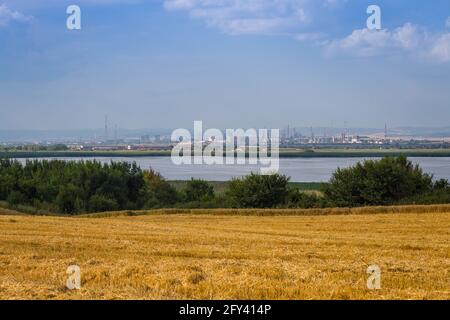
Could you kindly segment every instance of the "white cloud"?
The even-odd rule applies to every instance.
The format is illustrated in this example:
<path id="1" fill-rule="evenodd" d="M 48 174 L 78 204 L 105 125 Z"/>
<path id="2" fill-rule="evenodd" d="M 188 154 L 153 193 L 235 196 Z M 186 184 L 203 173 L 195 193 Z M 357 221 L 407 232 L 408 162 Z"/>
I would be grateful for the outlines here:
<path id="1" fill-rule="evenodd" d="M 224 31 L 230 34 L 236 35 L 247 34 L 266 34 L 274 32 L 290 26 L 291 22 L 285 19 L 279 18 L 245 18 L 243 19 L 233 19 L 225 21 L 216 21 L 212 24 L 220 28 Z"/>
<path id="2" fill-rule="evenodd" d="M 432 45 L 430 52 L 430 57 L 436 61 L 445 63 L 446 62 L 450 62 L 450 33 L 447 33 L 442 35 L 435 40 Z"/>
<path id="3" fill-rule="evenodd" d="M 4 4 L 0 4 L 0 27 L 8 25 L 11 22 L 24 22 L 28 21 L 32 18 L 17 11 L 14 11 L 10 9 Z"/>
<path id="4" fill-rule="evenodd" d="M 310 21 L 310 17 L 304 5 L 311 0 L 164 0 L 164 6 L 166 10 L 183 10 L 188 12 L 191 17 L 204 20 L 208 26 L 219 28 L 222 32 L 233 35 L 250 34 L 270 34 L 288 31 L 302 26 L 306 24 Z"/>
<path id="5" fill-rule="evenodd" d="M 185 11 L 193 18 L 204 21 L 208 26 L 218 28 L 224 33 L 234 35 L 257 34 L 286 34 L 301 42 L 307 42 L 322 46 L 327 56 L 346 55 L 360 57 L 371 57 L 385 55 L 412 56 L 418 58 L 426 58 L 438 62 L 450 62 L 449 51 L 449 34 L 437 33 L 430 35 L 423 29 L 411 23 L 407 23 L 393 30 L 384 29 L 379 31 L 371 31 L 367 29 L 356 29 L 348 36 L 338 39 L 330 39 L 321 30 L 311 30 L 312 12 L 317 9 L 317 4 L 322 7 L 333 8 L 346 4 L 348 0 L 209 0 L 164 0 L 164 9 L 171 11 Z M 450 28 L 450 16 L 446 22 L 446 26 Z"/>
<path id="6" fill-rule="evenodd" d="M 404 51 L 411 51 L 418 47 L 421 42 L 425 39 L 425 34 L 420 31 L 417 26 L 408 23 L 403 26 L 396 29 L 392 32 L 386 29 L 375 31 L 367 29 L 361 29 L 355 30 L 348 36 L 342 39 L 334 40 L 327 43 L 325 48 L 328 55 L 336 55 L 343 54 L 364 57 L 376 56 L 394 52 L 399 50 Z"/>
<path id="7" fill-rule="evenodd" d="M 425 34 L 420 31 L 417 26 L 413 25 L 410 23 L 406 23 L 403 27 L 397 28 L 392 34 L 392 38 L 397 45 L 404 49 L 412 49 L 417 48 L 422 41 L 426 38 Z"/>
<path id="8" fill-rule="evenodd" d="M 352 31 L 352 34 L 340 40 L 332 40 L 326 47 L 326 51 L 328 55 L 337 55 L 343 53 L 358 56 L 373 56 L 379 54 L 380 50 L 386 47 L 391 35 L 385 29 L 377 32 L 366 29 Z"/>
<path id="9" fill-rule="evenodd" d="M 430 35 L 416 26 L 410 23 L 406 24 L 392 31 L 384 29 L 379 31 L 372 31 L 368 29 L 362 29 L 353 31 L 350 35 L 342 39 L 329 41 L 324 44 L 325 53 L 329 56 L 346 55 L 360 57 L 369 57 L 385 55 L 410 55 L 420 59 L 424 58 L 430 61 L 440 63 L 445 63 L 450 62 L 450 33 Z"/>

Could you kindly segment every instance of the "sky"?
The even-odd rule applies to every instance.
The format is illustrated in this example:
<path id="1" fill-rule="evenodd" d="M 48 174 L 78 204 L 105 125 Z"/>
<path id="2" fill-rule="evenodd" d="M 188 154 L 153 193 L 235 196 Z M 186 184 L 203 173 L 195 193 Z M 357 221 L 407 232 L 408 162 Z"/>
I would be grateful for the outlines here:
<path id="1" fill-rule="evenodd" d="M 226 128 L 277 128 L 287 126 L 364 127 L 383 128 L 386 122 L 389 126 L 441 127 L 450 124 L 450 0 L 421 1 L 395 0 L 179 0 L 0 0 L 0 130 L 101 128 L 106 113 L 111 125 L 116 124 L 121 128 L 192 128 L 194 120 L 202 120 L 207 127 Z M 67 6 L 76 4 L 81 8 L 81 30 L 67 30 Z M 381 30 L 368 30 L 366 22 L 370 15 L 366 12 L 369 5 L 378 5 L 381 10 Z"/>

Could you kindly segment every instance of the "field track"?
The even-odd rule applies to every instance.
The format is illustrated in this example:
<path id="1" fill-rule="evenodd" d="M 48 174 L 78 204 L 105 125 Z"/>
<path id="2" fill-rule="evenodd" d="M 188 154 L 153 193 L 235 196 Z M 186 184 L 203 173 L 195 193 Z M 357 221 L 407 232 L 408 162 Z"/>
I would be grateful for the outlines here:
<path id="1" fill-rule="evenodd" d="M 428 213 L 423 207 L 399 207 L 403 213 L 365 214 L 359 208 L 357 214 L 319 215 L 283 215 L 267 216 L 205 214 L 163 214 L 156 212 L 148 215 L 134 216 L 131 212 L 101 215 L 94 215 L 95 219 L 14 215 L 0 215 L 0 299 L 296 299 L 450 299 L 450 207 L 431 206 Z M 81 267 L 82 289 L 73 291 L 65 287 L 67 266 L 75 264 Z M 366 289 L 367 267 L 375 264 L 381 268 L 381 290 L 373 291 Z"/>

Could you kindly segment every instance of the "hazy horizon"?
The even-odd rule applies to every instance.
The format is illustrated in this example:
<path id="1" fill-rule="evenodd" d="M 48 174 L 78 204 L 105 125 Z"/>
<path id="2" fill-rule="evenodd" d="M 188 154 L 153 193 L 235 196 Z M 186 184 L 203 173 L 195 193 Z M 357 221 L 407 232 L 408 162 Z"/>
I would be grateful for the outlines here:
<path id="1" fill-rule="evenodd" d="M 64 141 L 81 139 L 104 138 L 105 128 L 92 128 L 90 129 L 74 129 L 18 130 L 8 130 L 0 129 L 0 142 L 5 142 L 9 143 L 13 142 L 40 141 Z M 312 129 L 315 136 L 322 136 L 325 134 L 331 136 L 337 136 L 346 131 L 350 135 L 384 135 L 384 128 L 380 128 L 336 127 L 332 128 L 328 127 L 300 127 L 290 126 L 291 134 L 293 129 L 298 133 L 304 136 L 310 136 Z M 450 138 L 450 126 L 444 127 L 427 128 L 425 127 L 388 127 L 388 135 L 394 137 L 398 136 L 409 137 L 436 138 Z M 110 139 L 115 139 L 117 133 L 117 138 L 123 138 L 140 137 L 146 135 L 154 136 L 161 135 L 166 136 L 170 135 L 175 128 L 138 128 L 134 129 L 126 128 L 119 128 L 109 127 L 108 134 Z M 185 126 L 184 128 L 192 132 L 193 126 Z M 204 130 L 211 128 L 208 126 L 204 126 Z M 281 131 L 286 130 L 286 127 L 281 127 Z M 227 128 L 217 128 L 224 131 Z"/>

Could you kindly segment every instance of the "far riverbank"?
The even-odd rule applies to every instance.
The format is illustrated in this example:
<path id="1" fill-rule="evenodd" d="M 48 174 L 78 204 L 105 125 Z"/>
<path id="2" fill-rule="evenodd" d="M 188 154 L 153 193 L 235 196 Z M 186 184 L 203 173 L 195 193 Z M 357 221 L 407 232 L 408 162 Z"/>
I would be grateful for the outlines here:
<path id="1" fill-rule="evenodd" d="M 395 156 L 404 155 L 408 157 L 450 157 L 450 149 L 282 149 L 280 152 L 280 158 L 371 158 L 377 158 L 387 156 Z M 171 152 L 166 150 L 162 151 L 154 150 L 156 151 L 0 151 L 0 158 L 19 158 L 23 159 L 42 158 L 81 158 L 104 157 L 170 157 Z"/>

